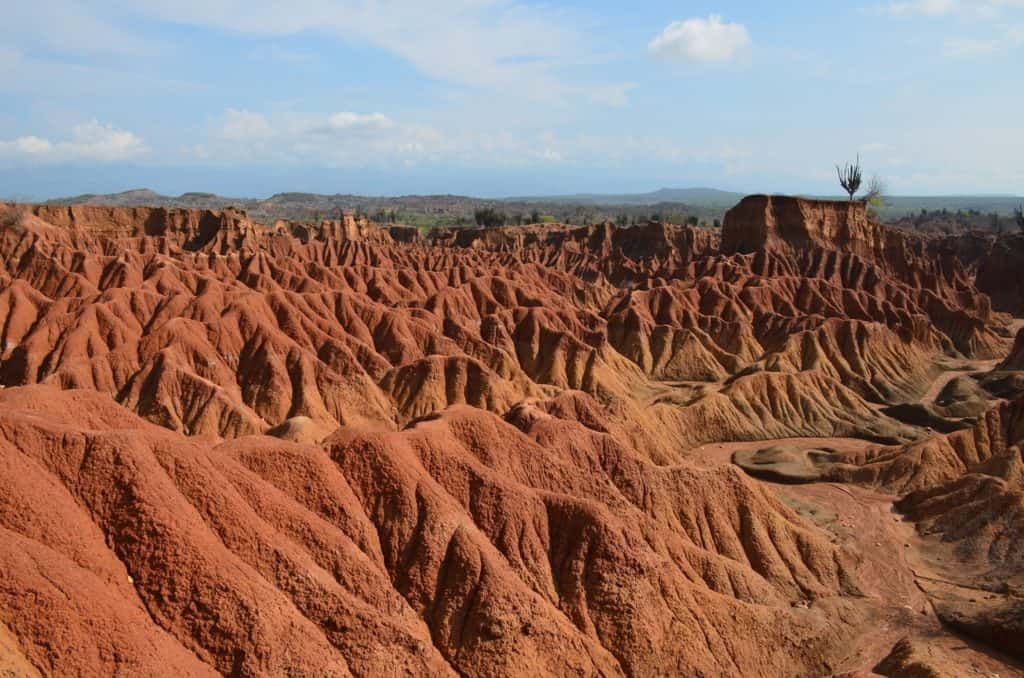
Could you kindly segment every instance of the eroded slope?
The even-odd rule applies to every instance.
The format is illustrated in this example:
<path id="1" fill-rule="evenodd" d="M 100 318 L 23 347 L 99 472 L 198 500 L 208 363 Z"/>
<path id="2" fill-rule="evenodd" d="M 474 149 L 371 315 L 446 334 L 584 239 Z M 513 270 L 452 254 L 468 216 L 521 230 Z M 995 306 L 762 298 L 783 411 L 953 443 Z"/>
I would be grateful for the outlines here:
<path id="1" fill-rule="evenodd" d="M 1011 347 L 1009 319 L 994 312 L 958 257 L 932 243 L 871 224 L 859 205 L 752 196 L 731 212 L 721 234 L 656 223 L 634 228 L 542 226 L 432 234 L 426 238 L 348 218 L 314 226 L 283 222 L 264 227 L 238 212 L 12 206 L 0 236 L 0 383 L 1 530 L 0 641 L 17 664 L 46 674 L 136 672 L 356 675 L 826 675 L 849 661 L 845 640 L 872 629 L 888 605 L 861 586 L 863 558 L 736 468 L 694 465 L 690 450 L 706 443 L 840 436 L 876 441 L 856 456 L 828 460 L 834 477 L 909 493 L 904 509 L 935 532 L 958 499 L 1008 502 L 1019 473 L 1007 454 L 1016 415 L 963 413 L 961 437 L 937 438 L 899 407 L 922 398 L 950 361 L 1003 359 Z M 998 523 L 977 532 L 1000 566 L 1019 562 L 1014 514 L 1002 511 Z M 981 463 L 997 464 L 1006 487 L 965 474 Z"/>

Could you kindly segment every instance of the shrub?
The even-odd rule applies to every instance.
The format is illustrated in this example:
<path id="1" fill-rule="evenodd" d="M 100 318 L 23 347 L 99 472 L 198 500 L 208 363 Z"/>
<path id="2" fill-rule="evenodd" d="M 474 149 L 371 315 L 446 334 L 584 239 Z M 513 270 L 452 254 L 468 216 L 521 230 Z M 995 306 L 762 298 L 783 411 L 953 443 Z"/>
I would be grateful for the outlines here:
<path id="1" fill-rule="evenodd" d="M 24 221 L 24 213 L 13 207 L 5 206 L 0 208 L 0 230 L 10 230 L 20 235 L 25 232 Z"/>
<path id="2" fill-rule="evenodd" d="M 502 212 L 489 207 L 476 210 L 474 213 L 474 218 L 477 225 L 486 228 L 496 228 L 504 225 L 507 220 L 507 216 Z"/>

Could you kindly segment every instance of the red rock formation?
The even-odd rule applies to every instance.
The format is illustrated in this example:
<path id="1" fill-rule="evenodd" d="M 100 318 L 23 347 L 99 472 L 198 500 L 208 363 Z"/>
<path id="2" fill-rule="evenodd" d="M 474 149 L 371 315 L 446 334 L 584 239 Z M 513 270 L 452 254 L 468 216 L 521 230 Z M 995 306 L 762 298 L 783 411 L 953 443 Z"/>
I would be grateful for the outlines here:
<path id="1" fill-rule="evenodd" d="M 726 252 L 751 252 L 783 243 L 796 247 L 813 246 L 840 250 L 863 256 L 875 255 L 884 250 L 890 231 L 869 222 L 864 202 L 806 200 L 796 197 L 759 195 L 747 197 L 727 213 L 723 225 L 722 250 Z"/>
<path id="2" fill-rule="evenodd" d="M 362 675 L 827 675 L 846 654 L 845 641 L 877 624 L 883 603 L 863 597 L 858 559 L 737 468 L 695 466 L 689 451 L 704 443 L 804 436 L 854 436 L 891 444 L 834 461 L 834 478 L 926 493 L 905 501 L 921 522 L 945 530 L 935 506 L 955 507 L 964 496 L 997 503 L 1016 490 L 1010 470 L 994 481 L 964 476 L 1006 457 L 1019 418 L 1009 404 L 958 437 L 932 438 L 880 411 L 919 398 L 936 374 L 935 358 L 1005 356 L 1005 324 L 953 254 L 869 222 L 858 205 L 755 196 L 730 213 L 723 234 L 657 223 L 632 228 L 543 226 L 420 234 L 347 218 L 314 226 L 282 221 L 265 228 L 239 211 L 13 207 L 0 226 L 0 385 L 0 532 L 0 646 L 12 665 L 48 674 L 179 673 Z M 977 532 L 1001 563 L 1017 563 L 1008 521 Z"/>
<path id="3" fill-rule="evenodd" d="M 858 591 L 845 558 L 769 494 L 750 485 L 735 471 L 716 473 L 649 467 L 606 436 L 562 420 L 533 418 L 528 436 L 484 411 L 459 408 L 400 433 L 343 432 L 320 448 L 249 437 L 211 447 L 146 424 L 95 392 L 36 387 L 7 389 L 0 396 L 0 433 L 4 458 L 13 472 L 4 475 L 0 514 L 8 546 L 0 550 L 7 586 L 0 588 L 0 612 L 30 663 L 56 672 L 74 665 L 145 672 L 172 665 L 182 672 L 273 673 L 287 669 L 321 673 L 537 673 L 807 672 L 827 655 L 841 627 L 824 628 L 819 615 L 792 611 L 790 601 L 831 599 Z M 732 641 L 748 632 L 770 637 L 778 652 Z"/>

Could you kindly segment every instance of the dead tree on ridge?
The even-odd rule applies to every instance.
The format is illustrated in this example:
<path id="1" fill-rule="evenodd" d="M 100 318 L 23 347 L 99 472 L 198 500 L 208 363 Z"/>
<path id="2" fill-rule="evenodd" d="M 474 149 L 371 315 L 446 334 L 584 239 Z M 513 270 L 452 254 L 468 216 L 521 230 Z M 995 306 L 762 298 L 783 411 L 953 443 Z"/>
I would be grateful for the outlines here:
<path id="1" fill-rule="evenodd" d="M 844 167 L 836 166 L 837 172 L 841 186 L 849 195 L 850 201 L 852 202 L 856 193 L 860 190 L 862 179 L 862 172 L 858 154 L 856 163 L 852 165 L 847 163 Z"/>
<path id="2" fill-rule="evenodd" d="M 864 198 L 865 201 L 875 207 L 883 207 L 888 196 L 888 190 L 884 180 L 875 174 L 869 181 Z"/>

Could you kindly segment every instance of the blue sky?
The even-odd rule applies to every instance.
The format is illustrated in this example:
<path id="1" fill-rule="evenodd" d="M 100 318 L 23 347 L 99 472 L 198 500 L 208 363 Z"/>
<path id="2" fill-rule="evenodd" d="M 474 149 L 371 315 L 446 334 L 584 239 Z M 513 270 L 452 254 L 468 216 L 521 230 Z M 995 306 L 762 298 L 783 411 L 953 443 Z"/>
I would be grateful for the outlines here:
<path id="1" fill-rule="evenodd" d="M 255 0 L 116 0 L 105 2 L 36 0 L 7 7 L 0 37 L 0 196 L 31 198 L 147 187 L 163 192 L 206 191 L 249 197 L 289 190 L 386 194 L 451 192 L 488 196 L 653 190 L 660 187 L 710 186 L 742 191 L 835 192 L 833 165 L 860 153 L 867 171 L 881 175 L 895 194 L 1024 193 L 1024 0 L 870 0 L 850 2 L 617 2 L 604 0 L 533 3 L 507 0 L 346 0 L 284 3 Z"/>

